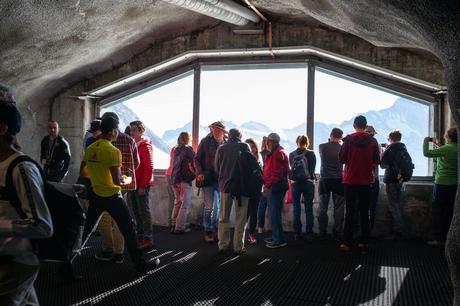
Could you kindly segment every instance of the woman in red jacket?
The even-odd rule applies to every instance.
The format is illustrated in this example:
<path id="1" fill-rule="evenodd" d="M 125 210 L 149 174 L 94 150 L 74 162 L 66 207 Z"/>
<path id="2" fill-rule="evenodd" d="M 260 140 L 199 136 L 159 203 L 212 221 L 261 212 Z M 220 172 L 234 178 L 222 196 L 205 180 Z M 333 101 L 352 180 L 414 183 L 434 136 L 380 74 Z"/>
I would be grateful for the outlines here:
<path id="1" fill-rule="evenodd" d="M 135 191 L 130 193 L 130 200 L 137 226 L 139 241 L 139 247 L 143 249 L 149 249 L 154 247 L 153 236 L 153 232 L 151 218 L 151 213 L 149 203 L 149 191 L 153 184 L 153 148 L 151 143 L 144 135 L 145 127 L 141 121 L 134 121 L 130 123 L 131 135 L 134 139 L 137 145 L 139 157 L 139 166 L 135 172 L 137 187 Z"/>

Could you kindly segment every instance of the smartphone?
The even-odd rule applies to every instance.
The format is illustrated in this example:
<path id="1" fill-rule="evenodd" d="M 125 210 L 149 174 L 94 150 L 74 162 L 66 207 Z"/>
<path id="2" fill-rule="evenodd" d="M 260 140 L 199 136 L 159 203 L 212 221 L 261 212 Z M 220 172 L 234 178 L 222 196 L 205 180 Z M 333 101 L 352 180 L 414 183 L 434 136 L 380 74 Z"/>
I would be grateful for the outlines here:
<path id="1" fill-rule="evenodd" d="M 382 148 L 386 148 L 387 147 L 387 143 L 382 143 L 380 144 Z"/>

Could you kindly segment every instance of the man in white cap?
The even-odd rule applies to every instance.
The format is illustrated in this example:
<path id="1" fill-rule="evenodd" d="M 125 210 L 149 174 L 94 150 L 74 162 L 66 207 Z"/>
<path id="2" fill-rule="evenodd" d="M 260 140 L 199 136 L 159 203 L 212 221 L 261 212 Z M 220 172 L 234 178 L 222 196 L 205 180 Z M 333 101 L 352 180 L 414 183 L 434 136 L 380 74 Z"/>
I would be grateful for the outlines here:
<path id="1" fill-rule="evenodd" d="M 204 239 L 207 242 L 211 243 L 217 241 L 217 229 L 220 207 L 220 198 L 218 186 L 217 176 L 214 163 L 217 149 L 221 144 L 225 143 L 225 135 L 227 132 L 225 129 L 225 125 L 220 121 L 216 121 L 209 126 L 210 132 L 206 137 L 201 140 L 194 161 L 197 176 L 196 179 L 196 185 L 203 190 L 204 211 L 203 218 L 203 224 L 205 232 Z"/>

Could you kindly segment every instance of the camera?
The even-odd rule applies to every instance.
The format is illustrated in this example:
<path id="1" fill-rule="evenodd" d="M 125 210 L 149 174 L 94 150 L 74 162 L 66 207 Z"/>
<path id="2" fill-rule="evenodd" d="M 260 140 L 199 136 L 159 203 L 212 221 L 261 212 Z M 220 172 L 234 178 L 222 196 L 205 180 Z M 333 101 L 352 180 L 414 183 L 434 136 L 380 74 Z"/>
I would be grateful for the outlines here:
<path id="1" fill-rule="evenodd" d="M 428 141 L 429 139 L 429 142 L 433 142 L 434 140 L 434 138 L 433 137 L 429 137 Z"/>

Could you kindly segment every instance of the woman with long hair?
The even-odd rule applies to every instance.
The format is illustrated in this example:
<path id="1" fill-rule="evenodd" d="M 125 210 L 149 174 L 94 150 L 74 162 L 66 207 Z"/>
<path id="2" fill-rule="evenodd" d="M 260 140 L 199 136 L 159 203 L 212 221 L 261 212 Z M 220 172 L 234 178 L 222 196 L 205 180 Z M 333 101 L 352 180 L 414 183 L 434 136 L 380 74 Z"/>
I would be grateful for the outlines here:
<path id="1" fill-rule="evenodd" d="M 174 153 L 173 166 L 171 176 L 175 200 L 171 220 L 172 218 L 172 233 L 181 234 L 190 230 L 185 226 L 189 209 L 191 203 L 192 189 L 192 182 L 195 178 L 195 171 L 193 165 L 193 160 L 195 156 L 195 153 L 190 145 L 191 138 L 189 132 L 181 132 L 178 138 L 176 147 Z"/>
<path id="2" fill-rule="evenodd" d="M 255 236 L 256 231 L 258 212 L 259 203 L 261 195 L 262 186 L 261 184 L 258 194 L 254 196 L 249 199 L 248 212 L 248 241 L 252 244 L 256 243 L 256 234 Z M 244 141 L 249 145 L 251 152 L 259 163 L 260 167 L 262 169 L 261 158 L 257 144 L 254 139 L 250 138 Z"/>
<path id="3" fill-rule="evenodd" d="M 261 195 L 257 212 L 258 216 L 258 233 L 261 234 L 265 232 L 266 231 L 265 226 L 265 222 L 267 206 L 267 197 L 262 194 Z M 267 137 L 263 136 L 260 153 L 262 165 L 266 164 L 265 163 L 265 158 L 266 156 L 269 151 L 267 147 Z"/>
<path id="4" fill-rule="evenodd" d="M 289 154 L 289 161 L 291 169 L 291 173 L 290 178 L 292 182 L 291 187 L 293 210 L 294 239 L 297 240 L 301 239 L 302 228 L 301 219 L 301 200 L 302 194 L 304 199 L 306 222 L 306 236 L 308 242 L 314 238 L 313 231 L 313 203 L 315 188 L 315 177 L 316 157 L 313 151 L 308 149 L 309 145 L 310 145 L 308 136 L 304 135 L 301 135 L 296 138 L 297 149 Z"/>

